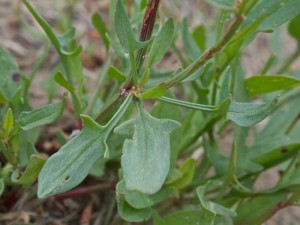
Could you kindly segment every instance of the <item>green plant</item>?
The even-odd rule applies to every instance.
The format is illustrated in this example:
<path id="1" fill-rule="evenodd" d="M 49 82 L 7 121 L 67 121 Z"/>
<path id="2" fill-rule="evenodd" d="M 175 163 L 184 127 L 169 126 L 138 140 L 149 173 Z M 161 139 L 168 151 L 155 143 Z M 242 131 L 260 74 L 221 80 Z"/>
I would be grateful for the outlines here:
<path id="1" fill-rule="evenodd" d="M 292 73 L 291 66 L 300 53 L 299 17 L 300 5 L 299 0 L 277 0 L 271 1 L 255 0 L 243 1 L 223 0 L 207 0 L 219 9 L 220 24 L 211 32 L 203 25 L 198 26 L 190 34 L 187 19 L 175 27 L 173 19 L 167 19 L 159 28 L 154 26 L 160 0 L 134 1 L 132 19 L 129 20 L 121 0 L 110 1 L 110 21 L 114 28 L 106 28 L 100 13 L 93 14 L 92 22 L 104 42 L 108 59 L 91 94 L 85 85 L 80 55 L 82 48 L 76 43 L 74 27 L 61 36 L 56 35 L 49 25 L 26 0 L 22 1 L 45 32 L 60 57 L 59 69 L 54 76 L 55 82 L 70 93 L 76 118 L 82 117 L 83 125 L 81 132 L 62 146 L 60 150 L 46 160 L 39 156 L 34 148 L 39 132 L 38 127 L 54 122 L 63 112 L 66 103 L 67 93 L 60 102 L 50 104 L 38 109 L 31 109 L 28 99 L 28 88 L 34 76 L 29 79 L 20 73 L 15 61 L 4 50 L 0 49 L 0 98 L 2 122 L 0 149 L 1 153 L 0 194 L 6 185 L 16 185 L 31 186 L 38 175 L 38 198 L 45 198 L 63 193 L 77 187 L 89 174 L 96 177 L 103 176 L 105 169 L 115 171 L 121 168 L 112 181 L 97 187 L 101 190 L 115 185 L 119 217 L 130 222 L 148 221 L 152 218 L 154 225 L 177 224 L 261 224 L 281 208 L 299 204 L 299 122 L 299 73 Z M 247 77 L 241 65 L 241 53 L 258 32 L 272 32 L 287 21 L 290 36 L 297 40 L 298 46 L 291 58 L 284 59 L 273 55 L 262 67 L 260 75 Z M 261 191 L 254 190 L 253 186 L 260 174 L 271 167 L 276 167 L 280 172 L 280 179 L 274 188 Z M 182 68 L 174 68 L 166 72 L 160 70 L 154 65 L 172 48 L 182 63 Z M 223 154 L 222 139 L 227 133 L 233 137 L 230 155 Z M 155 103 L 150 114 L 143 108 L 147 99 L 154 99 Z M 176 41 L 181 35 L 184 53 L 177 49 Z M 201 148 L 202 156 L 195 159 L 191 156 Z M 269 116 L 268 122 L 260 127 L 254 126 Z M 174 87 L 181 91 L 180 101 L 174 94 Z M 118 164 L 107 169 L 105 165 L 114 160 Z M 246 141 L 251 135 L 254 140 L 253 144 L 247 146 Z M 113 84 L 111 90 L 105 89 L 106 83 Z M 208 36 L 216 40 L 215 44 L 209 43 Z M 261 103 L 252 103 L 253 98 L 260 99 Z M 143 21 L 141 11 L 145 11 Z M 137 34 L 138 26 L 142 30 Z"/>

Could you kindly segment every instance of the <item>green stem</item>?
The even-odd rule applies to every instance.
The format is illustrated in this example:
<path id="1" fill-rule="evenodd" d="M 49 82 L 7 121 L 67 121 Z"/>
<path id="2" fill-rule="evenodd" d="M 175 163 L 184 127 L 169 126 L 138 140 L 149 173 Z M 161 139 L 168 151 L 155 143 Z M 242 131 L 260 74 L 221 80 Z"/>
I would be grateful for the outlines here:
<path id="1" fill-rule="evenodd" d="M 185 79 L 191 75 L 202 66 L 209 60 L 217 55 L 226 45 L 230 39 L 231 39 L 238 29 L 243 20 L 243 17 L 239 15 L 236 15 L 236 18 L 231 27 L 227 33 L 220 42 L 219 42 L 213 47 L 206 51 L 196 60 L 189 66 L 184 70 L 182 72 L 166 81 L 166 87 L 169 88 L 180 82 Z"/>
<path id="2" fill-rule="evenodd" d="M 161 97 L 156 100 L 159 100 L 168 103 L 184 107 L 197 110 L 208 111 L 216 111 L 220 108 L 216 106 L 214 106 L 206 105 L 194 103 L 183 101 L 166 97 Z"/>

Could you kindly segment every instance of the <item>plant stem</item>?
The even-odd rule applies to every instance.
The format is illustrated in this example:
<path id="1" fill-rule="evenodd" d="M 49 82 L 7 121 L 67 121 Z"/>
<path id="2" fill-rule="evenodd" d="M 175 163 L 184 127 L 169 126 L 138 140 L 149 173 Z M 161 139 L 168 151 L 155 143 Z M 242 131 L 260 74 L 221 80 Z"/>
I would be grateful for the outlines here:
<path id="1" fill-rule="evenodd" d="M 122 98 L 122 92 L 127 91 L 131 89 L 133 85 L 133 74 L 131 73 L 126 80 L 122 86 L 120 93 L 116 94 L 109 103 L 105 105 L 103 109 L 99 114 L 96 119 L 97 122 L 102 122 L 104 121 L 112 114 L 117 110 L 118 106 L 120 106 L 124 100 L 124 98 Z M 154 26 L 154 24 L 160 1 L 161 0 L 150 0 L 150 1 L 147 6 L 144 16 L 142 27 L 140 34 L 140 41 L 145 41 L 149 40 L 152 34 Z M 139 75 L 139 72 L 143 63 L 145 54 L 146 54 L 147 48 L 143 48 L 138 50 L 136 57 L 136 66 L 137 72 Z"/>
<path id="2" fill-rule="evenodd" d="M 143 42 L 148 40 L 151 38 L 154 26 L 160 0 L 150 0 L 150 1 L 147 5 L 142 24 L 142 26 L 140 34 L 139 41 Z M 147 47 L 141 49 L 139 49 L 136 55 L 136 57 L 135 62 L 137 74 L 140 72 L 142 65 L 144 61 L 145 55 L 147 51 Z M 131 88 L 133 84 L 133 74 L 131 73 L 128 77 L 123 86 L 126 89 Z"/>
<path id="3" fill-rule="evenodd" d="M 77 188 L 73 190 L 60 194 L 57 195 L 53 197 L 53 199 L 58 200 L 69 198 L 72 198 L 80 196 L 87 195 L 93 192 L 106 190 L 114 187 L 115 186 L 115 182 L 109 182 L 111 183 L 98 184 L 93 186 Z"/>
<path id="4" fill-rule="evenodd" d="M 180 82 L 185 79 L 189 76 L 191 75 L 202 66 L 209 60 L 214 57 L 225 47 L 228 42 L 236 32 L 238 29 L 244 18 L 240 15 L 236 15 L 235 21 L 233 23 L 231 27 L 227 33 L 223 38 L 222 40 L 218 42 L 215 46 L 206 51 L 196 60 L 193 63 L 180 73 L 174 77 L 171 78 L 165 82 L 167 88 L 169 88 Z"/>

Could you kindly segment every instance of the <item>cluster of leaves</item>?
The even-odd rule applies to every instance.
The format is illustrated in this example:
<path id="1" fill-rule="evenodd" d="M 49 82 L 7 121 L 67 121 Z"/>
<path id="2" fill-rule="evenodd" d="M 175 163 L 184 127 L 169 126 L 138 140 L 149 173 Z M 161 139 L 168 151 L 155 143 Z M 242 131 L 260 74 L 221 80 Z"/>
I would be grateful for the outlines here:
<path id="1" fill-rule="evenodd" d="M 172 18 L 168 19 L 160 26 L 152 26 L 160 1 L 135 1 L 131 21 L 128 17 L 121 0 L 110 1 L 110 19 L 113 29 L 107 28 L 100 14 L 93 14 L 92 22 L 102 39 L 107 51 L 108 61 L 102 69 L 94 91 L 90 93 L 85 85 L 80 55 L 82 50 L 75 40 L 75 28 L 71 29 L 61 36 L 57 35 L 27 0 L 22 1 L 45 32 L 60 57 L 60 64 L 53 76 L 53 81 L 70 93 L 76 118 L 81 117 L 84 126 L 81 132 L 69 141 L 63 140 L 61 149 L 46 160 L 40 156 L 34 147 L 39 137 L 39 127 L 53 122 L 61 116 L 65 107 L 67 94 L 63 96 L 61 101 L 35 109 L 30 108 L 28 93 L 36 68 L 29 77 L 21 74 L 14 59 L 0 47 L 0 113 L 1 117 L 0 142 L 1 165 L 0 172 L 0 195 L 6 186 L 20 185 L 30 187 L 38 177 L 38 198 L 45 198 L 65 192 L 77 186 L 89 175 L 100 177 L 105 175 L 106 163 L 110 161 L 120 162 L 120 170 L 117 176 L 116 194 L 119 215 L 122 219 L 132 222 L 149 221 L 152 217 L 154 225 L 179 224 L 261 224 L 280 208 L 299 204 L 300 172 L 298 151 L 300 147 L 299 131 L 299 71 L 290 71 L 290 66 L 300 54 L 300 37 L 298 25 L 300 21 L 300 2 L 296 0 L 276 0 L 272 1 L 256 0 L 242 1 L 226 0 L 207 0 L 219 9 L 217 28 L 212 29 L 202 24 L 190 31 L 186 18 L 176 27 Z M 241 53 L 258 32 L 274 32 L 287 21 L 290 36 L 297 40 L 298 46 L 291 58 L 282 59 L 280 53 L 271 55 L 268 61 L 262 66 L 260 74 L 247 78 L 241 64 Z M 256 192 L 253 187 L 260 173 L 272 167 L 276 167 L 281 173 L 280 179 L 274 188 Z M 167 71 L 161 71 L 154 65 L 172 48 L 183 66 Z M 229 131 L 233 137 L 230 155 L 223 155 L 222 138 Z M 154 99 L 156 103 L 149 114 L 142 106 L 146 99 Z M 176 41 L 181 36 L 184 52 L 177 50 Z M 173 93 L 175 87 L 181 91 L 183 100 L 177 99 Z M 268 121 L 259 128 L 255 125 L 269 116 Z M 245 143 L 250 134 L 254 140 L 250 146 Z M 136 39 L 138 27 L 142 27 L 140 39 Z M 199 150 L 203 155 L 199 158 L 191 157 Z M 107 83 L 112 84 L 113 88 L 109 90 L 104 88 Z M 225 28 L 226 19 L 230 20 L 229 28 Z M 252 99 L 260 99 L 260 104 L 253 103 Z M 151 37 L 153 28 L 156 34 Z"/>

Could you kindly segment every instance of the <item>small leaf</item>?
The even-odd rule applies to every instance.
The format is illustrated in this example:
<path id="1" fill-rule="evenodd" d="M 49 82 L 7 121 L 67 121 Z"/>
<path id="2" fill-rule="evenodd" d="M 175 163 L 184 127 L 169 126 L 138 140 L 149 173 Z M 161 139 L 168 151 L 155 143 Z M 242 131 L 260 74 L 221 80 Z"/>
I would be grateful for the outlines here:
<path id="1" fill-rule="evenodd" d="M 138 191 L 145 194 L 154 194 L 161 188 L 169 172 L 170 158 L 170 142 L 169 134 L 175 129 L 180 127 L 179 123 L 175 121 L 167 119 L 158 119 L 151 117 L 139 104 L 138 111 L 138 116 L 134 119 L 128 121 L 122 124 L 115 129 L 115 132 L 119 134 L 132 134 L 134 131 L 132 140 L 129 139 L 125 140 L 123 147 L 123 154 L 121 159 L 121 163 L 123 171 L 123 177 L 125 182 L 126 188 L 131 191 Z"/>
<path id="2" fill-rule="evenodd" d="M 278 27 L 288 21 L 294 17 L 299 14 L 300 7 L 300 3 L 299 0 L 276 0 L 268 1 L 260 0 L 250 12 L 243 24 L 247 24 L 252 23 L 256 21 L 260 15 L 265 14 L 265 19 L 258 29 L 261 31 L 267 31 L 272 30 Z"/>
<path id="3" fill-rule="evenodd" d="M 268 75 L 264 76 L 254 76 L 247 79 L 246 80 L 246 85 L 250 95 L 253 97 L 254 96 L 270 93 L 276 91 L 282 90 L 295 87 L 300 85 L 300 80 L 288 76 L 274 75 Z"/>
<path id="4" fill-rule="evenodd" d="M 150 218 L 152 214 L 152 210 L 150 207 L 141 209 L 136 209 L 131 206 L 125 201 L 124 196 L 117 193 L 117 197 L 118 209 L 119 215 L 125 220 L 131 222 L 139 222 L 150 219 Z"/>
<path id="5" fill-rule="evenodd" d="M 205 190 L 208 184 L 207 184 L 203 186 L 200 186 L 196 189 L 197 195 L 200 201 L 202 208 L 215 215 L 228 216 L 229 216 L 233 217 L 237 215 L 235 212 L 223 206 L 213 202 L 205 199 Z"/>
<path id="6" fill-rule="evenodd" d="M 147 67 L 151 68 L 155 62 L 162 58 L 163 56 L 169 48 L 172 42 L 173 37 L 174 33 L 174 24 L 173 19 L 169 18 L 167 21 L 154 39 L 149 52 L 147 62 Z"/>
<path id="7" fill-rule="evenodd" d="M 195 169 L 196 163 L 194 159 L 190 158 L 186 160 L 185 161 L 180 167 L 179 170 L 179 178 L 169 184 L 173 186 L 174 186 L 179 189 L 181 189 L 187 187 L 191 182 L 194 176 Z"/>
<path id="8" fill-rule="evenodd" d="M 100 14 L 96 12 L 96 13 L 93 14 L 92 19 L 93 26 L 94 26 L 101 37 L 103 41 L 106 48 L 106 51 L 108 51 L 110 46 L 110 43 L 106 35 L 105 34 L 107 33 L 107 29 L 105 23 Z"/>
<path id="9" fill-rule="evenodd" d="M 126 79 L 126 75 L 124 74 L 115 67 L 111 65 L 109 68 L 107 73 L 109 78 L 114 79 L 120 81 L 125 81 Z"/>
<path id="10" fill-rule="evenodd" d="M 3 129 L 4 127 L 5 132 L 5 136 L 8 137 L 9 137 L 14 127 L 14 118 L 11 108 L 9 108 L 6 113 L 4 120 Z"/>
<path id="11" fill-rule="evenodd" d="M 163 83 L 159 85 L 144 91 L 144 92 L 141 93 L 140 96 L 142 99 L 153 99 L 158 98 L 164 95 L 165 95 L 166 87 L 164 83 Z"/>
<path id="12" fill-rule="evenodd" d="M 133 207 L 137 209 L 141 209 L 149 207 L 153 205 L 153 202 L 151 198 L 147 195 L 140 192 L 135 191 L 131 191 L 127 190 L 125 186 L 125 182 L 122 180 L 117 184 L 116 189 L 119 195 L 120 194 L 124 195 L 125 200 Z"/>
<path id="13" fill-rule="evenodd" d="M 66 95 L 64 95 L 63 99 L 59 102 L 47 105 L 32 111 L 22 112 L 19 117 L 18 121 L 20 126 L 23 130 L 29 130 L 39 126 L 45 125 L 53 122 L 59 118 L 62 114 L 63 113 L 66 102 Z"/>
<path id="14" fill-rule="evenodd" d="M 240 126 L 247 127 L 254 125 L 259 122 L 266 118 L 274 109 L 278 101 L 278 97 L 273 100 L 259 105 L 251 103 L 242 103 L 234 101 L 231 102 L 228 114 L 227 115 L 227 119 L 231 120 L 232 121 L 236 124 Z"/>
<path id="15" fill-rule="evenodd" d="M 289 23 L 288 28 L 289 34 L 297 40 L 299 46 L 300 42 L 300 31 L 299 27 L 300 21 L 300 13 L 299 15 L 292 19 Z"/>
<path id="16" fill-rule="evenodd" d="M 140 209 L 147 208 L 161 201 L 173 193 L 175 189 L 172 187 L 167 187 L 162 189 L 158 192 L 152 195 L 147 195 L 140 192 L 127 190 L 125 184 L 124 180 L 122 180 L 117 184 L 116 189 L 119 195 L 124 195 L 124 198 L 128 204 L 137 209 Z"/>
<path id="17" fill-rule="evenodd" d="M 46 161 L 45 159 L 41 157 L 36 155 L 32 155 L 24 172 L 21 177 L 13 179 L 13 182 L 19 184 L 21 184 L 25 186 L 29 186 L 33 184 L 37 178 L 39 173 L 41 170 L 43 166 Z"/>
<path id="18" fill-rule="evenodd" d="M 103 157 L 107 149 L 106 140 L 111 131 L 122 116 L 131 102 L 132 96 L 128 94 L 128 96 L 112 119 L 108 123 L 106 126 L 101 126 L 94 121 L 93 119 L 86 115 L 81 115 L 84 125 L 83 130 L 75 137 L 68 142 L 56 153 L 51 156 L 46 162 L 39 176 L 38 195 L 39 198 L 47 197 L 67 191 L 74 187 L 83 181 L 96 161 Z"/>

